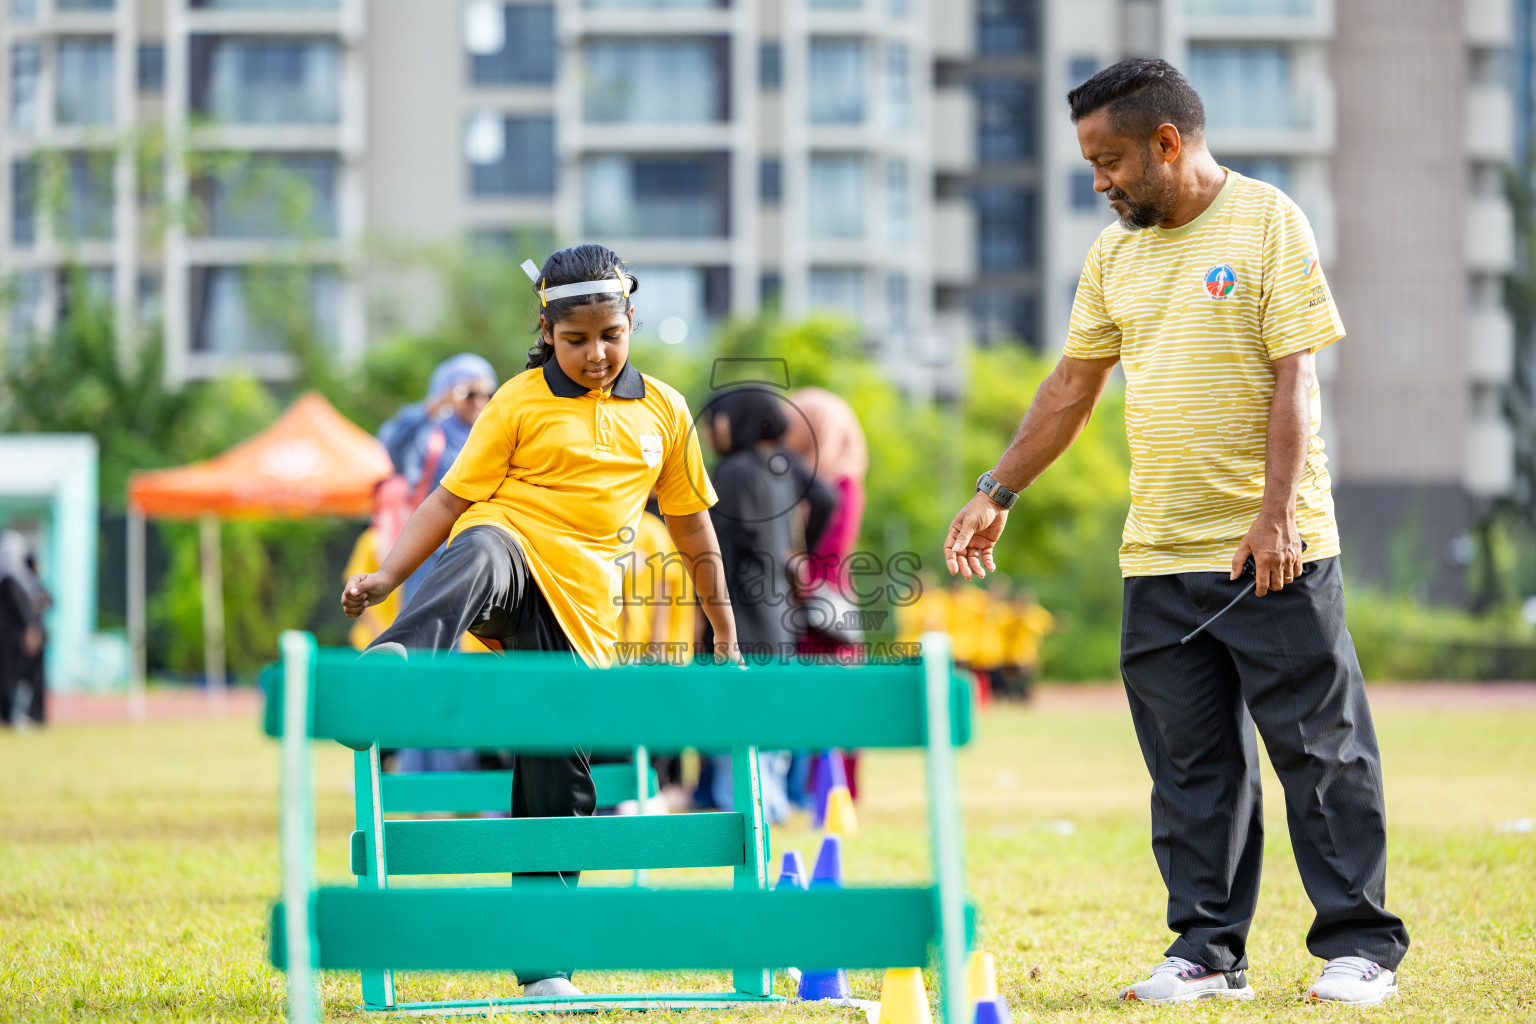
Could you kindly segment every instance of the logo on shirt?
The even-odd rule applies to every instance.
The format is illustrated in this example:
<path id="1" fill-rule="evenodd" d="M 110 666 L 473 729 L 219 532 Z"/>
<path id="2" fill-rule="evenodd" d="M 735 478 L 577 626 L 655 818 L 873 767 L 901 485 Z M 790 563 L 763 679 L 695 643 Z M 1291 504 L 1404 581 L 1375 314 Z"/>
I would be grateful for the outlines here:
<path id="1" fill-rule="evenodd" d="M 1204 286 L 1209 296 L 1215 299 L 1225 299 L 1231 297 L 1235 292 L 1237 281 L 1237 275 L 1234 268 L 1228 264 L 1219 264 L 1208 269 L 1204 276 Z"/>
<path id="2" fill-rule="evenodd" d="M 641 456 L 648 467 L 655 467 L 661 461 L 663 453 L 663 439 L 661 435 L 651 434 L 641 434 L 639 438 Z"/>

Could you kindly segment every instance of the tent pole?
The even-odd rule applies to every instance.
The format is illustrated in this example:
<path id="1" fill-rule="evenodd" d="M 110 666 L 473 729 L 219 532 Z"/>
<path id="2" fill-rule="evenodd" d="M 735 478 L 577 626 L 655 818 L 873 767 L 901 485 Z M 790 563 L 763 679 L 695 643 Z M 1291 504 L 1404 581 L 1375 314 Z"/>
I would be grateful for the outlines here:
<path id="1" fill-rule="evenodd" d="M 214 709 L 224 710 L 226 695 L 225 649 L 225 630 L 220 535 L 220 520 L 216 515 L 205 513 L 200 518 L 200 552 L 202 603 L 205 656 L 205 669 L 209 703 Z"/>
<path id="2" fill-rule="evenodd" d="M 143 511 L 130 501 L 127 522 L 127 621 L 130 652 L 128 710 L 131 721 L 144 721 L 147 713 L 145 690 L 146 660 L 145 640 L 146 630 L 146 525 Z"/>

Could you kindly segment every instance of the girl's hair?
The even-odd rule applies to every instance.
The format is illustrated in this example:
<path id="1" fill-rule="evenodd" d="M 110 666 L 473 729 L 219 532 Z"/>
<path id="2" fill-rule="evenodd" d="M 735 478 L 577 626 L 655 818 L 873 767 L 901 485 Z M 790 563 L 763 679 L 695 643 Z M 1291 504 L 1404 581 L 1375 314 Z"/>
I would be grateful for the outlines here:
<path id="1" fill-rule="evenodd" d="M 616 253 L 604 246 L 596 244 L 584 244 L 556 251 L 544 262 L 539 280 L 532 285 L 537 295 L 543 287 L 551 288 L 561 285 L 603 280 L 614 276 L 616 269 L 626 277 L 631 295 L 639 288 L 636 276 L 623 268 L 623 262 Z M 577 307 L 609 305 L 619 312 L 628 313 L 632 308 L 631 300 L 620 292 L 577 295 L 551 301 L 541 309 L 544 320 L 551 326 L 570 315 Z M 554 356 L 553 346 L 545 342 L 541 328 L 538 340 L 528 353 L 527 369 L 539 368 Z"/>

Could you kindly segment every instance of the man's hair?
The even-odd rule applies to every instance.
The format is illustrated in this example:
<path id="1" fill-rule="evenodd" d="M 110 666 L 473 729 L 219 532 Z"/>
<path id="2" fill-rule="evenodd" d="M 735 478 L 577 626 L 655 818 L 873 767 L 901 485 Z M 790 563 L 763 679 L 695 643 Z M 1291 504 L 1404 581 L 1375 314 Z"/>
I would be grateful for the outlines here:
<path id="1" fill-rule="evenodd" d="M 1161 124 L 1172 124 L 1185 139 L 1199 139 L 1204 133 L 1205 115 L 1201 99 L 1182 73 L 1168 62 L 1157 58 L 1128 58 L 1100 71 L 1066 94 L 1074 124 L 1101 109 L 1108 107 L 1111 132 L 1145 144 Z"/>

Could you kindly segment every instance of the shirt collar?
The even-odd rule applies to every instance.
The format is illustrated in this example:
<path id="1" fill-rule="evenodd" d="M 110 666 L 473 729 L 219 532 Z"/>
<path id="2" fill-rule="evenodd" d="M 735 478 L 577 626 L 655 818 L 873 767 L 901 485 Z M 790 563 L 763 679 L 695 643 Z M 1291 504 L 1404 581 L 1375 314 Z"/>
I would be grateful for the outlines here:
<path id="1" fill-rule="evenodd" d="M 574 381 L 563 372 L 554 358 L 550 358 L 542 366 L 545 381 L 553 394 L 559 397 L 574 398 L 585 396 L 593 390 Z M 627 359 L 625 365 L 611 386 L 609 394 L 622 399 L 642 399 L 646 396 L 643 376 Z"/>

